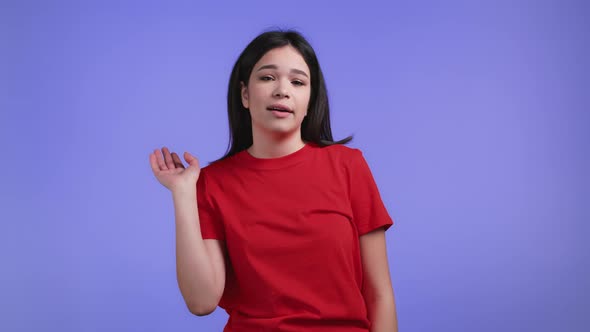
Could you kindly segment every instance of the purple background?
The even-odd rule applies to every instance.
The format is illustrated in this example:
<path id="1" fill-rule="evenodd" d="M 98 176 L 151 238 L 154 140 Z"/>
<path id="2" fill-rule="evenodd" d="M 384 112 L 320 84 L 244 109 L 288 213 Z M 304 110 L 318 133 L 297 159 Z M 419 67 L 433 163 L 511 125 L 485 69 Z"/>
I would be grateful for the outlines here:
<path id="1" fill-rule="evenodd" d="M 205 3 L 199 2 L 124 2 L 2 1 L 0 5 L 0 136 L 2 142 L 0 255 L 0 331 L 221 331 L 228 317 L 219 307 L 210 317 L 192 316 L 186 308 L 176 284 L 173 207 L 170 193 L 154 179 L 147 158 L 152 149 L 165 145 L 178 152 L 191 151 L 205 164 L 221 156 L 227 146 L 226 89 L 231 67 L 246 44 L 263 30 L 274 27 L 296 28 L 306 35 L 318 53 L 330 94 L 335 139 L 355 133 L 354 147 L 362 148 L 375 177 L 385 203 L 396 224 L 386 233 L 390 264 L 401 331 L 586 331 L 590 323 L 589 226 L 589 191 L 590 7 L 586 1 L 366 1 L 349 5 L 328 1 Z"/>

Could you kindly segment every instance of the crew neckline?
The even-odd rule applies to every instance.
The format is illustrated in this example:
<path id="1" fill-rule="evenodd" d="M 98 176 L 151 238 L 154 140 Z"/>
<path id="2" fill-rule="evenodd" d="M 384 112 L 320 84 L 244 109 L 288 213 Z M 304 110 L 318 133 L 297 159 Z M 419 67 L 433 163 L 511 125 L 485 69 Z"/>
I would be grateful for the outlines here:
<path id="1" fill-rule="evenodd" d="M 238 159 L 239 164 L 249 168 L 260 169 L 280 169 L 295 165 L 301 162 L 307 158 L 312 149 L 315 144 L 311 142 L 307 142 L 303 147 L 291 153 L 281 157 L 271 158 L 260 158 L 252 156 L 246 148 L 236 155 Z"/>

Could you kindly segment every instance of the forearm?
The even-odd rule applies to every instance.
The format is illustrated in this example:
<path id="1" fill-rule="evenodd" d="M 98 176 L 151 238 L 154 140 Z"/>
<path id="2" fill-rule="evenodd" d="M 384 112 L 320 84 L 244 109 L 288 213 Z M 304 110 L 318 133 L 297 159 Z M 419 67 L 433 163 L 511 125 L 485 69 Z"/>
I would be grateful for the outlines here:
<path id="1" fill-rule="evenodd" d="M 387 292 L 387 294 L 383 294 L 366 299 L 366 303 L 368 312 L 369 319 L 371 322 L 371 332 L 398 332 L 397 316 L 393 291 L 392 289 L 391 292 Z"/>
<path id="2" fill-rule="evenodd" d="M 196 190 L 192 191 L 188 190 L 183 192 L 178 191 L 173 193 L 173 197 L 175 213 L 176 237 L 176 261 L 177 279 L 180 290 L 190 311 L 196 314 L 205 313 L 212 307 L 216 299 L 214 283 L 214 271 L 201 234 L 196 197 Z"/>

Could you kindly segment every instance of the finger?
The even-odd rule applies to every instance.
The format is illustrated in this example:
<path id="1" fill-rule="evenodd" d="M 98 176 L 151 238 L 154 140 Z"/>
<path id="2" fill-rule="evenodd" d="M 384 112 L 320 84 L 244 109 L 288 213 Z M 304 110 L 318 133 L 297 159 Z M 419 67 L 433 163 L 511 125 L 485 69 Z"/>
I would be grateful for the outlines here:
<path id="1" fill-rule="evenodd" d="M 157 162 L 158 165 L 160 170 L 168 170 L 168 168 L 165 163 L 162 155 L 160 150 L 159 149 L 155 149 L 154 152 Z"/>
<path id="2" fill-rule="evenodd" d="M 175 166 L 169 151 L 168 148 L 164 147 L 162 150 L 164 157 L 165 162 L 169 170 L 170 169 L 174 169 L 175 167 Z"/>
<path id="3" fill-rule="evenodd" d="M 171 155 L 175 165 L 178 168 L 185 168 L 183 164 L 178 155 L 174 152 Z"/>
<path id="4" fill-rule="evenodd" d="M 152 171 L 156 174 L 160 171 L 160 169 L 157 162 L 155 153 L 150 153 L 149 158 L 150 163 Z"/>
<path id="5" fill-rule="evenodd" d="M 185 159 L 190 166 L 199 166 L 198 159 L 193 156 L 188 152 L 186 152 L 185 151 L 184 156 Z"/>

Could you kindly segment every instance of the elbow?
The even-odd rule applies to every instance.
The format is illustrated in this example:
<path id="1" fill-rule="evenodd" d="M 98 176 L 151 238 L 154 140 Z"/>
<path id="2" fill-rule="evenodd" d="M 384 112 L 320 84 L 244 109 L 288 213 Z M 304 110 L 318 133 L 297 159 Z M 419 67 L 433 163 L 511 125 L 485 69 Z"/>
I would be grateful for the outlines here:
<path id="1" fill-rule="evenodd" d="M 193 296 L 184 296 L 185 302 L 188 310 L 193 314 L 197 316 L 205 316 L 209 315 L 215 311 L 221 299 L 222 293 L 215 294 L 211 294 L 199 294 L 202 295 L 197 297 Z"/>
<path id="2" fill-rule="evenodd" d="M 186 306 L 191 313 L 197 316 L 206 316 L 214 312 L 217 307 L 219 300 L 215 301 L 201 301 L 187 300 L 185 299 Z"/>
<path id="3" fill-rule="evenodd" d="M 206 316 L 214 312 L 216 308 L 216 306 L 206 306 L 192 305 L 188 303 L 187 302 L 187 307 L 189 311 L 193 314 L 197 316 Z"/>

